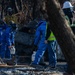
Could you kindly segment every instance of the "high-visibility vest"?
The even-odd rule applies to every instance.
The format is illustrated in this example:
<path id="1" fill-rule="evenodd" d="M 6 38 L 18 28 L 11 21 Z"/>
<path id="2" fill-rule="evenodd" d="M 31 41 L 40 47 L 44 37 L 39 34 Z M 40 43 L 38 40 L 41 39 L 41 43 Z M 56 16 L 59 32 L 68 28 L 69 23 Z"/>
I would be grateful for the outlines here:
<path id="1" fill-rule="evenodd" d="M 56 40 L 56 39 L 52 31 L 51 32 L 49 38 L 46 40 L 51 41 Z M 46 24 L 46 32 L 47 30 L 47 25 L 49 24 Z"/>
<path id="2" fill-rule="evenodd" d="M 56 39 L 52 31 L 51 31 L 50 35 L 48 39 L 48 41 L 51 41 L 56 40 Z"/>

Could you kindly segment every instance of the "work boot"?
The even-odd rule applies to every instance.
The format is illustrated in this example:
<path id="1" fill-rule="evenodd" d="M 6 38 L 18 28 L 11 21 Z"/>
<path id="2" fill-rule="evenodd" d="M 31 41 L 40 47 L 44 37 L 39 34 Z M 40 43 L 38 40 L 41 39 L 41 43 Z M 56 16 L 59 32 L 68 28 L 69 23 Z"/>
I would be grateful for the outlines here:
<path id="1" fill-rule="evenodd" d="M 17 58 L 14 56 L 10 59 L 4 59 L 4 62 L 8 64 L 6 65 L 16 65 L 15 59 Z"/>
<path id="2" fill-rule="evenodd" d="M 31 64 L 29 65 L 37 70 L 44 70 L 44 67 L 40 65 L 36 64 Z"/>
<path id="3" fill-rule="evenodd" d="M 45 68 L 49 66 L 45 63 L 40 63 L 38 64 L 44 67 Z"/>
<path id="4" fill-rule="evenodd" d="M 11 60 L 9 60 L 11 61 L 6 64 L 8 65 L 16 65 L 16 61 L 15 63 L 16 57 L 14 55 Z"/>
<path id="5" fill-rule="evenodd" d="M 50 71 L 48 70 L 53 71 L 57 70 L 56 66 L 51 66 L 47 65 L 49 66 L 45 68 L 45 71 Z"/>

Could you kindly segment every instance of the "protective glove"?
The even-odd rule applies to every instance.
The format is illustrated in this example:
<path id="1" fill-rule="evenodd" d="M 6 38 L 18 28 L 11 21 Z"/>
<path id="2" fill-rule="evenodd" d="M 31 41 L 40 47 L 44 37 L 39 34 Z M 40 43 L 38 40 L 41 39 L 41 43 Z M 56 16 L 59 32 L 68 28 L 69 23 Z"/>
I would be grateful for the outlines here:
<path id="1" fill-rule="evenodd" d="M 16 51 L 14 46 L 12 46 L 10 50 L 11 55 L 12 54 L 15 54 L 15 50 Z"/>

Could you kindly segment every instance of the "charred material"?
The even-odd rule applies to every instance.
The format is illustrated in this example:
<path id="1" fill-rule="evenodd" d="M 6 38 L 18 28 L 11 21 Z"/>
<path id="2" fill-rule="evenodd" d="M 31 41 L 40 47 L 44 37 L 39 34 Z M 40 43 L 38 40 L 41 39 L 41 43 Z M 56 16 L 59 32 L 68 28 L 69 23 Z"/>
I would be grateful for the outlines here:
<path id="1" fill-rule="evenodd" d="M 19 56 L 24 56 L 23 59 L 24 57 L 24 61 L 29 61 L 28 62 L 31 60 L 31 56 L 33 51 L 32 49 L 34 40 L 34 35 L 36 30 L 37 24 L 37 22 L 35 21 L 30 22 L 28 25 L 27 25 L 22 28 L 18 31 L 17 32 L 15 38 L 15 44 L 16 50 L 16 54 Z M 21 57 L 19 58 L 22 59 Z M 18 60 L 21 61 L 23 60 Z M 27 60 L 25 60 L 25 59 L 26 59 Z"/>

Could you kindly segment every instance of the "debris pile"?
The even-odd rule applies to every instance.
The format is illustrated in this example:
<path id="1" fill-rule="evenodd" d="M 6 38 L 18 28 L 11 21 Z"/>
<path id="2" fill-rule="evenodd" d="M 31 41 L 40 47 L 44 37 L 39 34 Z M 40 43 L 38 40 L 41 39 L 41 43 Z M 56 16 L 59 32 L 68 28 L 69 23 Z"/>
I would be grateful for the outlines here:
<path id="1" fill-rule="evenodd" d="M 47 70 L 44 69 L 44 70 L 39 70 L 39 69 L 34 68 L 28 65 L 15 65 L 15 66 L 6 66 L 4 67 L 4 66 L 2 68 L 0 68 L 0 75 L 63 75 L 63 73 L 65 73 L 65 69 L 64 68 L 66 67 L 66 64 L 60 64 L 58 62 L 57 69 L 56 70 L 51 70 L 51 69 Z M 64 70 L 63 70 L 64 69 Z"/>

